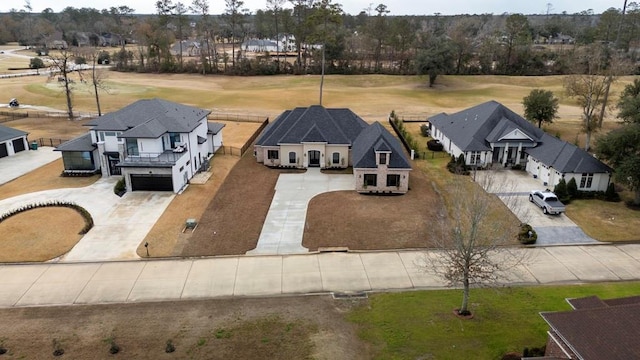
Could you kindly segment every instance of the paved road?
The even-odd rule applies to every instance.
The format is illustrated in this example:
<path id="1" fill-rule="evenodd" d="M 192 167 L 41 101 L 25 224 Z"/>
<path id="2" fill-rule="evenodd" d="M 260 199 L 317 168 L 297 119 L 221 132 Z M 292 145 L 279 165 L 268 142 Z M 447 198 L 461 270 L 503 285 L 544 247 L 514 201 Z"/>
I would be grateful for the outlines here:
<path id="1" fill-rule="evenodd" d="M 307 253 L 309 249 L 302 247 L 302 242 L 308 204 L 311 199 L 317 195 L 326 192 L 345 190 L 353 190 L 355 187 L 353 175 L 329 174 L 321 173 L 320 168 L 309 168 L 306 172 L 298 174 L 280 174 L 276 186 L 276 191 L 262 229 L 256 248 L 246 253 L 254 255 Z"/>
<path id="2" fill-rule="evenodd" d="M 444 288 L 444 283 L 433 275 L 422 271 L 417 265 L 428 256 L 438 256 L 436 252 L 405 251 L 400 252 L 346 253 L 329 253 L 281 256 L 248 256 L 212 258 L 93 263 L 64 263 L 0 265 L 0 307 L 117 303 L 207 298 L 229 296 L 257 296 L 338 292 L 350 292 Z M 515 285 L 559 284 L 640 279 L 640 245 L 604 245 L 537 248 L 522 249 L 528 253 L 527 263 L 511 271 L 507 283 Z"/>

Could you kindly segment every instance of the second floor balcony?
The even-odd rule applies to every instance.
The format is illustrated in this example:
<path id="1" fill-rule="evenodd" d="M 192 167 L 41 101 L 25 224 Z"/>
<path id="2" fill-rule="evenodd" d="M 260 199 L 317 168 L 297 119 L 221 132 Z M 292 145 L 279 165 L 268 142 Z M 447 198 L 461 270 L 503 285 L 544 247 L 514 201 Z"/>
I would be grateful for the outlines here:
<path id="1" fill-rule="evenodd" d="M 178 160 L 184 156 L 187 156 L 188 152 L 186 151 L 178 152 L 171 150 L 170 150 L 159 153 L 147 152 L 140 152 L 134 155 L 128 154 L 123 161 L 117 165 L 121 167 L 163 167 L 172 166 L 176 164 Z"/>

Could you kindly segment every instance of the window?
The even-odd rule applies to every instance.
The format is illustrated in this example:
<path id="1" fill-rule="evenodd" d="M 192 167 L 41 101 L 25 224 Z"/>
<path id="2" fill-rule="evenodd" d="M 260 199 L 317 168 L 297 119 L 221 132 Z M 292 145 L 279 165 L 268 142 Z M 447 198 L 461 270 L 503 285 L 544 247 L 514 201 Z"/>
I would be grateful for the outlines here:
<path id="1" fill-rule="evenodd" d="M 591 188 L 593 179 L 593 173 L 582 173 L 579 188 Z"/>
<path id="2" fill-rule="evenodd" d="M 332 157 L 332 163 L 335 164 L 339 164 L 340 162 L 340 153 L 338 152 L 333 152 Z"/>
<path id="3" fill-rule="evenodd" d="M 391 175 L 387 175 L 387 186 L 399 186 L 400 184 L 400 175 L 396 174 L 389 174 Z"/>
<path id="4" fill-rule="evenodd" d="M 137 139 L 135 139 L 127 138 L 126 141 L 127 150 L 127 154 L 130 155 L 136 156 L 139 155 L 139 151 L 138 146 Z"/>
<path id="5" fill-rule="evenodd" d="M 481 164 L 481 152 L 477 151 L 473 151 L 471 152 L 470 153 L 469 165 Z"/>
<path id="6" fill-rule="evenodd" d="M 269 159 L 277 159 L 279 158 L 278 151 L 279 150 L 268 150 L 267 157 Z"/>
<path id="7" fill-rule="evenodd" d="M 104 142 L 104 132 L 98 132 L 99 138 L 100 141 L 103 142 Z"/>
<path id="8" fill-rule="evenodd" d="M 289 152 L 289 163 L 291 164 L 295 164 L 296 162 L 296 153 L 294 152 Z"/>
<path id="9" fill-rule="evenodd" d="M 364 174 L 364 181 L 363 185 L 366 186 L 377 186 L 377 174 Z"/>
<path id="10" fill-rule="evenodd" d="M 387 153 L 380 153 L 379 156 L 379 164 L 382 165 L 387 165 Z"/>
<path id="11" fill-rule="evenodd" d="M 169 136 L 170 141 L 170 145 L 172 149 L 176 147 L 176 143 L 182 142 L 181 141 L 181 137 L 179 133 L 170 133 Z"/>

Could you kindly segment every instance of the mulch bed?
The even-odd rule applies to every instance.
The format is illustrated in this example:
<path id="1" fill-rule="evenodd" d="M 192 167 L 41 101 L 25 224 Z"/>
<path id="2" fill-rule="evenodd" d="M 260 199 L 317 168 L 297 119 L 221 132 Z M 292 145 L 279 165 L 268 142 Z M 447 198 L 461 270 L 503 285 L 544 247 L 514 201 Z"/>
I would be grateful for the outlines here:
<path id="1" fill-rule="evenodd" d="M 443 208 L 442 200 L 434 190 L 427 176 L 417 168 L 410 174 L 410 192 L 400 196 L 382 196 L 358 194 L 354 191 L 343 191 L 322 194 L 312 199 L 309 205 L 302 245 L 314 251 L 321 247 L 347 247 L 351 250 L 378 250 L 427 247 L 438 214 Z M 265 219 L 273 197 L 278 176 L 282 173 L 304 172 L 301 170 L 289 170 L 269 168 L 256 162 L 251 153 L 247 153 L 231 171 L 204 213 L 195 232 L 185 245 L 181 256 L 239 255 L 255 248 Z"/>

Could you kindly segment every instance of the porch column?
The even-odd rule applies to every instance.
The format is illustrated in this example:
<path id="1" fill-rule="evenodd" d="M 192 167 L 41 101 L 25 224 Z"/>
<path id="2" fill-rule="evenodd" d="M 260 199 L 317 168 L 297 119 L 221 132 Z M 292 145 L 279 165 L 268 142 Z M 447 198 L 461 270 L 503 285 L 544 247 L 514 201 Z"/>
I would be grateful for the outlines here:
<path id="1" fill-rule="evenodd" d="M 520 164 L 521 155 L 522 149 L 522 143 L 519 143 L 517 153 L 517 157 L 515 163 L 516 164 Z"/>
<path id="2" fill-rule="evenodd" d="M 505 167 L 507 163 L 508 157 L 509 143 L 506 143 L 505 146 L 503 154 L 502 163 L 503 167 Z"/>

